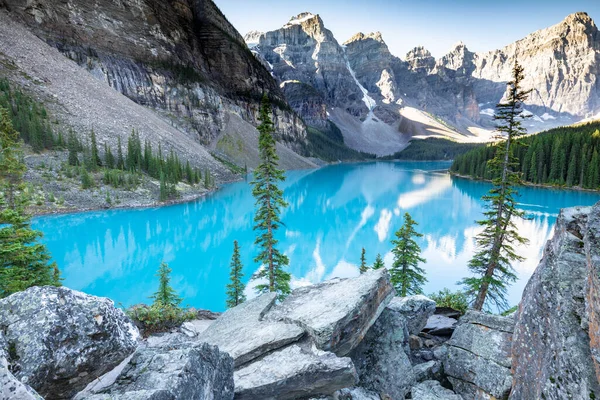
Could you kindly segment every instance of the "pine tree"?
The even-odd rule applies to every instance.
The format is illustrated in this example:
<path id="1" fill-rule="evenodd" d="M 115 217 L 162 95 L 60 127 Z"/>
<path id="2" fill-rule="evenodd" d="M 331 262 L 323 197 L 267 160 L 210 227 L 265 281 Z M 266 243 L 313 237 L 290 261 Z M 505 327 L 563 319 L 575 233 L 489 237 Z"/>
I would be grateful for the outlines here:
<path id="1" fill-rule="evenodd" d="M 115 159 L 113 154 L 110 148 L 107 143 L 104 144 L 105 160 L 105 164 L 106 168 L 111 169 L 115 168 Z"/>
<path id="2" fill-rule="evenodd" d="M 382 258 L 381 254 L 377 254 L 375 262 L 373 265 L 373 269 L 376 270 L 384 268 L 384 262 Z"/>
<path id="3" fill-rule="evenodd" d="M 22 179 L 25 170 L 25 166 L 22 161 L 18 142 L 19 134 L 13 127 L 7 110 L 0 107 L 0 259 L 0 299 L 13 293 L 24 290 L 32 286 L 52 285 L 60 286 L 60 276 L 56 263 L 49 263 L 51 257 L 45 246 L 39 243 L 42 233 L 31 228 L 31 216 L 25 211 L 28 204 L 28 198 L 23 192 L 24 185 Z"/>
<path id="4" fill-rule="evenodd" d="M 427 281 L 424 269 L 417 265 L 427 261 L 420 256 L 421 250 L 414 238 L 422 237 L 423 235 L 415 231 L 414 226 L 418 225 L 412 218 L 409 213 L 405 213 L 403 226 L 395 233 L 396 239 L 392 241 L 393 246 L 394 261 L 390 271 L 391 281 L 399 295 L 403 297 L 409 295 L 422 293 L 422 286 Z"/>
<path id="5" fill-rule="evenodd" d="M 243 274 L 243 266 L 241 262 L 239 245 L 236 239 L 234 242 L 234 250 L 230 266 L 230 282 L 227 286 L 227 297 L 226 304 L 228 308 L 231 308 L 239 305 L 246 301 L 246 298 L 244 292 L 245 287 L 242 282 Z"/>
<path id="6" fill-rule="evenodd" d="M 118 138 L 118 142 L 117 165 L 117 169 L 124 170 L 125 166 L 125 163 L 123 155 L 122 145 L 120 135 Z"/>
<path id="7" fill-rule="evenodd" d="M 361 262 L 360 265 L 359 270 L 361 274 L 366 273 L 368 270 L 369 269 L 366 263 L 366 252 L 364 248 L 362 248 L 360 262 Z"/>
<path id="8" fill-rule="evenodd" d="M 518 161 L 513 154 L 519 138 L 527 132 L 522 123 L 523 103 L 531 92 L 522 90 L 521 85 L 524 78 L 523 68 L 516 62 L 513 71 L 513 78 L 508 84 L 507 102 L 497 104 L 495 119 L 498 123 L 497 130 L 503 134 L 503 142 L 497 146 L 496 155 L 489 163 L 496 177 L 493 181 L 493 188 L 482 198 L 487 204 L 487 211 L 483 214 L 486 218 L 478 223 L 485 228 L 477 238 L 477 245 L 479 249 L 469 263 L 469 268 L 475 276 L 464 278 L 461 282 L 470 296 L 474 298 L 473 309 L 481 311 L 488 300 L 500 308 L 506 307 L 506 287 L 517 279 L 510 262 L 523 260 L 515 251 L 514 245 L 526 243 L 526 239 L 519 235 L 514 222 L 515 218 L 523 217 L 523 212 L 517 209 L 515 197 L 518 193 L 514 187 L 520 183 L 520 173 L 516 171 L 518 167 Z M 553 179 L 558 179 L 559 166 L 552 165 Z M 552 161 L 560 159 L 553 150 Z"/>
<path id="9" fill-rule="evenodd" d="M 69 165 L 74 166 L 79 166 L 78 150 L 80 146 L 76 136 L 71 129 L 68 136 L 68 161 Z"/>
<path id="10" fill-rule="evenodd" d="M 92 128 L 91 135 L 91 165 L 93 165 L 93 170 L 94 170 L 98 167 L 102 167 L 102 163 L 99 155 L 95 132 Z"/>
<path id="11" fill-rule="evenodd" d="M 163 307 L 178 307 L 182 301 L 170 284 L 170 275 L 172 271 L 168 264 L 163 262 L 159 268 L 156 275 L 159 279 L 159 286 L 157 292 L 150 298 L 154 299 L 154 303 Z"/>
<path id="12" fill-rule="evenodd" d="M 288 206 L 283 197 L 283 192 L 276 184 L 285 180 L 284 172 L 277 167 L 279 158 L 276 152 L 276 143 L 273 136 L 274 128 L 270 115 L 271 106 L 265 94 L 262 101 L 259 118 L 260 124 L 257 128 L 259 132 L 259 145 L 260 163 L 254 172 L 254 178 L 252 182 L 252 193 L 256 201 L 257 210 L 254 219 L 255 224 L 254 229 L 259 232 L 255 244 L 261 249 L 254 261 L 262 264 L 262 268 L 255 275 L 252 279 L 266 279 L 266 283 L 259 284 L 256 288 L 259 293 L 270 292 L 277 292 L 280 300 L 290 293 L 290 284 L 291 275 L 283 269 L 289 264 L 288 257 L 279 251 L 276 246 L 278 242 L 275 235 L 281 224 L 280 218 L 281 208 Z"/>

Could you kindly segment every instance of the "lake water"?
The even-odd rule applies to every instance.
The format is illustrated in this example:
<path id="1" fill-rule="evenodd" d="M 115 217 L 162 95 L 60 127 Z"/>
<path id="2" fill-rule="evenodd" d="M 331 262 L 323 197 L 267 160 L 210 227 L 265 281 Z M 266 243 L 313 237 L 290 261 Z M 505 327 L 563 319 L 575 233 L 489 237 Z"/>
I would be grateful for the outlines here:
<path id="1" fill-rule="evenodd" d="M 388 267 L 392 261 L 390 240 L 402 223 L 402 215 L 408 211 L 419 224 L 417 230 L 424 234 L 420 244 L 426 259 L 427 282 L 425 294 L 447 287 L 455 289 L 457 281 L 468 274 L 467 264 L 474 251 L 474 239 L 479 229 L 475 221 L 483 215 L 481 196 L 489 190 L 489 184 L 453 178 L 443 171 L 450 164 L 442 162 L 378 162 L 374 163 L 337 165 L 314 170 L 288 172 L 284 188 L 289 207 L 281 214 L 285 227 L 279 232 L 280 246 L 290 258 L 290 270 L 295 287 L 334 278 L 357 276 L 361 249 L 365 247 L 368 262 L 372 264 L 377 253 L 381 253 Z M 156 271 L 162 260 L 171 265 L 173 285 L 188 305 L 218 311 L 225 309 L 225 292 L 234 239 L 240 243 L 246 281 L 260 267 L 252 261 L 257 251 L 254 245 L 253 218 L 254 202 L 247 181 L 227 185 L 209 197 L 190 203 L 151 209 L 105 211 L 35 218 L 34 227 L 44 232 L 44 241 L 61 268 L 65 286 L 95 295 L 105 296 L 124 306 L 148 301 L 157 286 Z M 529 245 L 518 250 L 527 260 L 514 266 L 520 279 L 509 291 L 511 305 L 518 302 L 525 285 L 541 258 L 543 247 L 550 236 L 560 208 L 578 205 L 591 205 L 600 200 L 600 194 L 530 188 L 521 188 L 520 204 L 531 219 L 518 222 L 519 232 L 531 240 Z"/>

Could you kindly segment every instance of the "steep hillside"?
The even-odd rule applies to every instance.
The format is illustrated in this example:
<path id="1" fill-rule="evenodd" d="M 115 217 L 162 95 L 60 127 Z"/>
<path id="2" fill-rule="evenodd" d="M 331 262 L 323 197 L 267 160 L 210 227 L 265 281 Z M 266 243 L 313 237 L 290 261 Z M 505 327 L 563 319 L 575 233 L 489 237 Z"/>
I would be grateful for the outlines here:
<path id="1" fill-rule="evenodd" d="M 290 108 L 276 82 L 265 68 L 254 58 L 241 37 L 211 0 L 129 1 L 108 1 L 70 0 L 58 3 L 48 0 L 37 0 L 25 3 L 17 0 L 3 0 L 0 4 L 12 19 L 25 25 L 41 39 L 81 66 L 86 73 L 105 83 L 138 104 L 158 112 L 159 116 L 179 132 L 172 137 L 185 136 L 189 140 L 214 150 L 228 126 L 230 118 L 238 116 L 250 126 L 256 125 L 259 100 L 263 93 L 267 93 L 275 106 L 274 118 L 279 140 L 290 148 L 301 148 L 306 142 L 305 124 Z M 288 168 L 314 166 L 303 159 L 300 163 L 289 163 Z"/>

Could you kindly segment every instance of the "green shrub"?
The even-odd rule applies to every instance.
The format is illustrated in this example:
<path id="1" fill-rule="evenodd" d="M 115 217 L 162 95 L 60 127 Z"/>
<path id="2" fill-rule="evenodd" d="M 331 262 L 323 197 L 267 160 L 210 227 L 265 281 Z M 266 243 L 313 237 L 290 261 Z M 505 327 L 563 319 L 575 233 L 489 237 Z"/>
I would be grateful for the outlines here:
<path id="1" fill-rule="evenodd" d="M 137 327 L 141 330 L 143 335 L 146 337 L 154 333 L 162 332 L 166 332 L 179 327 L 183 323 L 195 318 L 195 312 L 172 305 L 164 305 L 160 303 L 155 303 L 150 306 L 141 304 L 130 307 L 126 312 L 129 317 L 133 320 Z"/>
<path id="2" fill-rule="evenodd" d="M 431 299 L 436 302 L 437 307 L 449 307 L 455 310 L 459 311 L 464 314 L 467 310 L 469 306 L 468 299 L 465 293 L 461 291 L 452 292 L 447 288 L 445 288 L 437 293 L 433 293 L 428 296 Z"/>

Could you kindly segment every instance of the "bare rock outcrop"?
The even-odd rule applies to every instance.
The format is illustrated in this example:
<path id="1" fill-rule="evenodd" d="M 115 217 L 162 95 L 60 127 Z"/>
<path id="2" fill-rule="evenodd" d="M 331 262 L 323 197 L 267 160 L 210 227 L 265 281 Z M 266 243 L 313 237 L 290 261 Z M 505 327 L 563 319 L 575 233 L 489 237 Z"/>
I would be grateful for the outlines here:
<path id="1" fill-rule="evenodd" d="M 593 207 L 564 209 L 559 216 L 554 236 L 547 244 L 543 258 L 526 287 L 517 317 L 517 324 L 513 338 L 512 355 L 512 367 L 514 371 L 513 389 L 510 398 L 516 400 L 535 398 L 554 400 L 569 398 L 574 399 L 592 399 L 600 396 L 600 385 L 597 373 L 598 359 L 598 313 L 600 306 L 598 299 L 598 231 L 600 227 L 600 203 Z"/>

